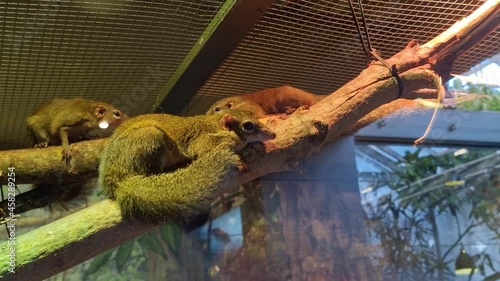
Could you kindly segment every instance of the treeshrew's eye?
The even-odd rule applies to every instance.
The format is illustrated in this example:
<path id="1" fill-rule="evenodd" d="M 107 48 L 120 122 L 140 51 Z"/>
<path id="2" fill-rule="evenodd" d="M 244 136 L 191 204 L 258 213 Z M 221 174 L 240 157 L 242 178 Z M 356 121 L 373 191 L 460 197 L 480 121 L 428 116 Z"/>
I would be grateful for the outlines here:
<path id="1" fill-rule="evenodd" d="M 247 132 L 248 133 L 252 133 L 255 128 L 255 127 L 254 123 L 250 121 L 247 121 L 243 123 L 242 126 L 243 131 Z"/>

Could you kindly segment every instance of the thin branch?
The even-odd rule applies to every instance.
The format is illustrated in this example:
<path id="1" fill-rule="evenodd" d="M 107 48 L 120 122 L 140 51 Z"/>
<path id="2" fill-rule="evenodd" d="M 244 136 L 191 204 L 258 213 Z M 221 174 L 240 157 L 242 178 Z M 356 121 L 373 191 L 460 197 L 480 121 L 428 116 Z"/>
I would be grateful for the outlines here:
<path id="1" fill-rule="evenodd" d="M 460 242 L 465 235 L 475 227 L 476 227 L 482 224 L 483 223 L 479 222 L 477 223 L 472 223 L 461 233 L 459 233 L 459 235 L 457 239 L 453 244 L 449 246 L 448 250 L 442 255 L 441 260 L 443 260 L 443 262 L 446 258 L 451 252 Z"/>

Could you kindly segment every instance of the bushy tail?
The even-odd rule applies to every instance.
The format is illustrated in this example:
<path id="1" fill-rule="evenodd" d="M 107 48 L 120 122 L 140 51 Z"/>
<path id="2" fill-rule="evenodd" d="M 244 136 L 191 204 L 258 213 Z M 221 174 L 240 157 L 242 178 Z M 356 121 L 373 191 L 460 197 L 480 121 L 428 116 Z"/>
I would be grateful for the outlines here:
<path id="1" fill-rule="evenodd" d="M 164 155 L 166 150 L 176 151 L 176 147 L 167 147 L 167 144 L 174 143 L 162 130 L 154 126 L 137 127 L 131 126 L 119 134 L 114 134 L 108 142 L 104 149 L 99 168 L 99 182 L 104 194 L 111 198 L 115 198 L 115 191 L 118 187 L 119 182 L 129 177 L 136 175 L 145 175 L 159 172 L 161 165 L 159 159 Z"/>
<path id="2" fill-rule="evenodd" d="M 185 224 L 198 215 L 209 210 L 211 201 L 220 189 L 229 181 L 231 172 L 235 170 L 240 159 L 230 148 L 217 146 L 214 149 L 202 155 L 188 166 L 171 172 L 152 175 L 133 175 L 117 183 L 117 187 L 114 195 L 120 206 L 123 216 L 155 222 L 172 222 Z"/>

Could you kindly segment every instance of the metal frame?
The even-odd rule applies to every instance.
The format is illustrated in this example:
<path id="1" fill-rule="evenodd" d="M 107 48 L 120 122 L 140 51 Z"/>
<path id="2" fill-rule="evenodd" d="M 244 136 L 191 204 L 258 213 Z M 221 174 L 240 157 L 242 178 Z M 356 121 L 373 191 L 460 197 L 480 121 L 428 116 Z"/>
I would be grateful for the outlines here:
<path id="1" fill-rule="evenodd" d="M 469 111 L 449 109 L 443 109 L 439 111 L 436 121 L 423 145 L 462 145 L 482 147 L 493 147 L 500 148 L 500 112 L 489 112 Z M 356 141 L 361 142 L 374 142 L 397 143 L 401 144 L 408 143 L 413 143 L 414 140 L 422 136 L 428 125 L 432 114 L 432 110 L 421 110 L 411 113 L 405 112 L 386 117 L 371 124 L 358 131 L 355 135 Z"/>
<path id="2" fill-rule="evenodd" d="M 174 114 L 180 114 L 182 110 L 210 76 L 233 50 L 260 18 L 275 1 L 273 0 L 254 0 L 250 1 L 237 0 L 230 10 L 209 37 L 205 43 L 186 67 L 179 77 L 174 77 L 175 81 L 171 82 L 172 85 L 166 84 L 162 92 L 167 94 L 160 104 L 157 110 L 163 112 Z"/>

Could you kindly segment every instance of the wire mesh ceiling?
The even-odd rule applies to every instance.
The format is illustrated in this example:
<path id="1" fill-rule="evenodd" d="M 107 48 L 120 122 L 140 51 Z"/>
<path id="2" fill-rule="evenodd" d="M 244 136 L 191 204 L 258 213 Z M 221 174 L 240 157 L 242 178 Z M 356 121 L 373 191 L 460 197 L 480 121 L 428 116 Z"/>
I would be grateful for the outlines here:
<path id="1" fill-rule="evenodd" d="M 86 97 L 111 103 L 132 116 L 152 111 L 160 101 L 160 91 L 186 58 L 226 1 L 200 0 L 181 1 L 177 0 L 150 1 L 117 0 L 83 1 L 40 0 L 36 1 L 0 1 L 0 150 L 28 147 L 27 131 L 24 121 L 42 101 L 54 98 Z M 283 85 L 290 85 L 316 93 L 330 93 L 356 76 L 366 65 L 366 59 L 354 28 L 347 1 L 299 0 L 277 0 L 267 12 L 205 83 L 183 111 L 188 115 L 202 113 L 216 100 L 222 97 Z M 477 0 L 443 1 L 363 1 L 373 46 L 386 58 L 401 50 L 410 39 L 427 41 L 476 9 L 483 1 Z M 453 70 L 457 73 L 461 73 L 484 59 L 500 52 L 500 37 L 498 30 L 458 60 Z"/>
<path id="2" fill-rule="evenodd" d="M 28 141 L 24 120 L 43 101 L 53 98 L 85 97 L 111 103 L 131 115 L 152 111 L 160 90 L 188 53 L 217 13 L 223 1 L 201 0 L 175 1 L 120 1 L 116 0 L 86 1 L 66 1 L 43 0 L 39 1 L 0 1 L 0 121 L 0 149 L 7 149 L 27 147 Z"/>
<path id="3" fill-rule="evenodd" d="M 300 1 L 277 1 L 258 23 L 198 92 L 189 105 L 184 108 L 184 112 L 189 115 L 204 113 L 213 102 L 225 96 L 245 93 L 276 86 L 289 85 L 319 94 L 331 93 L 358 75 L 360 71 L 366 67 L 366 58 L 354 25 L 347 1 L 334 1 L 302 0 Z M 427 0 L 429 1 L 362 1 L 373 46 L 387 59 L 404 48 L 411 39 L 416 39 L 421 43 L 425 43 L 479 7 L 484 1 L 461 0 L 457 1 Z M 454 73 L 461 73 L 483 60 L 500 52 L 500 34 L 498 30 L 456 61 L 453 69 Z"/>

